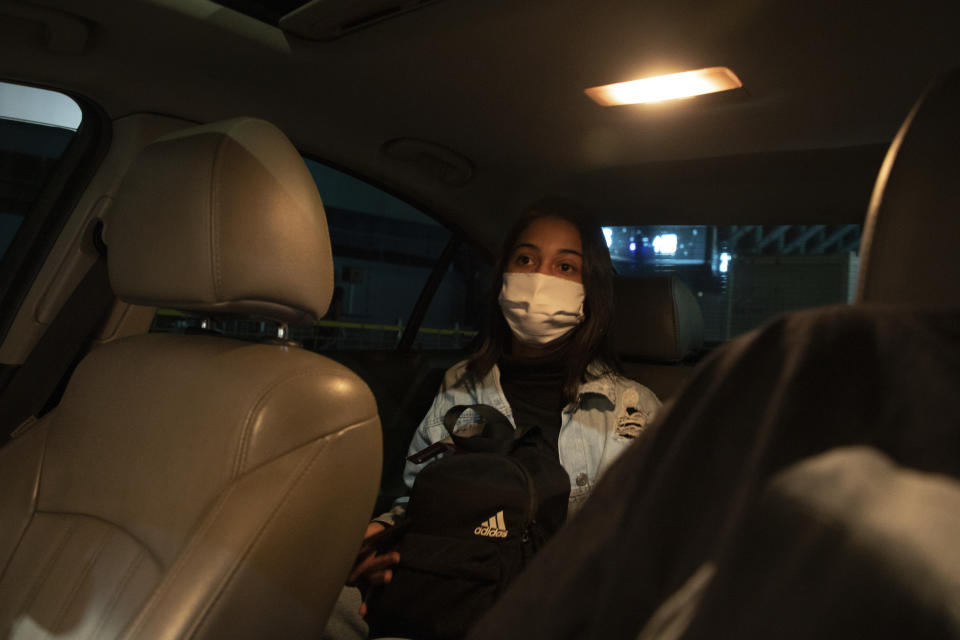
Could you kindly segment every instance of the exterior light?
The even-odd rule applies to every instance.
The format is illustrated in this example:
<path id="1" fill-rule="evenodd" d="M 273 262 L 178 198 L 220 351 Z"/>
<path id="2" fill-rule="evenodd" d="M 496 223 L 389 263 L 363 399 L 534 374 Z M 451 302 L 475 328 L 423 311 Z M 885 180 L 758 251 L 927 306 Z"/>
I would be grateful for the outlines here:
<path id="1" fill-rule="evenodd" d="M 599 86 L 586 89 L 585 93 L 598 104 L 605 106 L 658 102 L 714 93 L 741 88 L 742 83 L 733 71 L 725 67 L 712 67 L 708 68 L 645 78 L 624 82 Z"/>
<path id="2" fill-rule="evenodd" d="M 602 232 L 604 236 L 608 250 L 612 246 L 613 236 L 613 229 L 610 227 L 602 227 Z"/>
<path id="3" fill-rule="evenodd" d="M 78 104 L 66 95 L 53 91 L 3 82 L 0 82 L 0 103 L 5 119 L 14 120 L 77 131 L 82 120 L 82 111 Z"/>
<path id="4" fill-rule="evenodd" d="M 675 255 L 677 248 L 677 234 L 663 234 L 654 237 L 653 242 L 653 249 L 656 254 L 665 255 Z"/>

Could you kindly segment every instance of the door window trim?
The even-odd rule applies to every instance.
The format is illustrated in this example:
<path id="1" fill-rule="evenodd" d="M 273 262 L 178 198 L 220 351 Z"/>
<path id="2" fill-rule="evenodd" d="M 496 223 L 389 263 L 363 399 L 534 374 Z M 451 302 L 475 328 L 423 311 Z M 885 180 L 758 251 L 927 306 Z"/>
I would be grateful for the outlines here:
<path id="1" fill-rule="evenodd" d="M 81 109 L 82 119 L 79 127 L 42 188 L 39 196 L 30 208 L 8 249 L 0 261 L 0 343 L 4 340 L 45 261 L 52 250 L 63 228 L 100 165 L 110 146 L 111 130 L 109 117 L 98 105 L 86 98 L 61 89 L 11 81 L 0 78 L 3 81 L 58 92 L 74 100 Z"/>

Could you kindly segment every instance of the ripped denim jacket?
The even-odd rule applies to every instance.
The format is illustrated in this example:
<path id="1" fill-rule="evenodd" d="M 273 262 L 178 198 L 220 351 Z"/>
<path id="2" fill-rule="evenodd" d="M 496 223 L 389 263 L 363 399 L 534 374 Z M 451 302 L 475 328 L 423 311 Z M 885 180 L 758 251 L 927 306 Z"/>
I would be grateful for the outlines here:
<path id="1" fill-rule="evenodd" d="M 571 490 L 568 514 L 575 513 L 602 474 L 625 449 L 640 436 L 652 421 L 661 404 L 650 389 L 632 380 L 614 375 L 603 375 L 581 385 L 577 399 L 564 408 L 558 444 L 560 462 L 569 475 Z M 440 390 L 410 443 L 408 456 L 448 437 L 442 422 L 449 409 L 456 405 L 485 404 L 497 409 L 513 422 L 513 414 L 500 384 L 500 372 L 496 366 L 476 385 L 468 385 L 462 381 L 466 365 L 465 360 L 448 369 Z M 417 473 L 426 465 L 408 461 L 403 472 L 404 483 L 411 489 Z M 376 519 L 390 523 L 403 510 L 407 497 L 398 499 L 393 511 Z M 475 421 L 472 412 L 466 411 L 459 419 L 455 428 Z"/>

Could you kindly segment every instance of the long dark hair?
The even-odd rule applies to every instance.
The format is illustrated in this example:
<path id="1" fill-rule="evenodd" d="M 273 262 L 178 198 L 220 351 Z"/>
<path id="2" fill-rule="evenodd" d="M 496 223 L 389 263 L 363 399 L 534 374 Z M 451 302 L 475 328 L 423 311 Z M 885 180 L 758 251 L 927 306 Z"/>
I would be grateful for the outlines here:
<path id="1" fill-rule="evenodd" d="M 488 313 L 481 346 L 468 360 L 465 377 L 467 383 L 477 384 L 509 349 L 511 332 L 501 312 L 498 300 L 507 263 L 520 236 L 535 220 L 547 217 L 568 221 L 578 229 L 581 239 L 583 254 L 581 277 L 585 293 L 584 320 L 567 339 L 564 358 L 565 373 L 562 392 L 566 402 L 575 401 L 581 383 L 601 375 L 622 372 L 612 345 L 611 329 L 614 315 L 613 270 L 608 250 L 601 229 L 578 204 L 559 198 L 545 198 L 532 205 L 508 233 L 493 272 L 488 301 Z M 587 369 L 591 363 L 596 363 L 599 367 Z"/>

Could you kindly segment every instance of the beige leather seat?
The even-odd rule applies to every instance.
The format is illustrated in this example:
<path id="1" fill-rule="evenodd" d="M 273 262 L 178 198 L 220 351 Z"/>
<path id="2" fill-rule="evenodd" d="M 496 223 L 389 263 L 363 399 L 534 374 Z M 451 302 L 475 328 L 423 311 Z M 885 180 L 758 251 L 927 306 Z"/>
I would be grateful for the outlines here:
<path id="1" fill-rule="evenodd" d="M 621 359 L 626 374 L 652 389 L 661 400 L 667 400 L 676 393 L 693 371 L 694 365 L 682 362 L 699 352 L 703 344 L 703 316 L 695 296 L 683 282 L 671 275 L 639 278 L 619 277 L 615 279 L 616 315 L 613 330 L 616 350 Z"/>
<path id="2" fill-rule="evenodd" d="M 6 637 L 134 638 L 297 638 L 318 636 L 354 557 L 377 492 L 381 460 L 380 428 L 374 398 L 360 378 L 331 360 L 289 345 L 246 343 L 216 336 L 151 334 L 125 338 L 94 349 L 78 366 L 58 407 L 0 453 L 0 633 Z M 187 310 L 207 315 L 237 314 L 286 322 L 310 321 L 324 314 L 332 292 L 332 263 L 324 211 L 314 183 L 296 150 L 279 130 L 262 120 L 238 119 L 182 131 L 151 144 L 131 167 L 113 207 L 106 234 L 111 282 L 118 296 L 130 302 Z"/>

